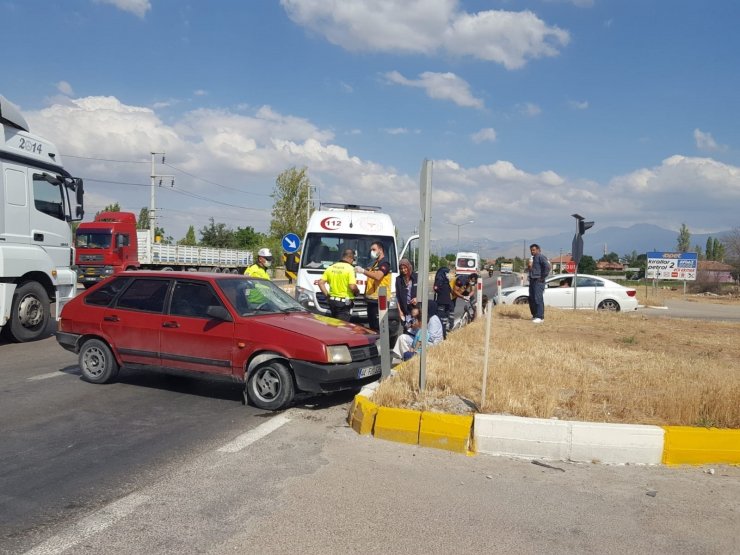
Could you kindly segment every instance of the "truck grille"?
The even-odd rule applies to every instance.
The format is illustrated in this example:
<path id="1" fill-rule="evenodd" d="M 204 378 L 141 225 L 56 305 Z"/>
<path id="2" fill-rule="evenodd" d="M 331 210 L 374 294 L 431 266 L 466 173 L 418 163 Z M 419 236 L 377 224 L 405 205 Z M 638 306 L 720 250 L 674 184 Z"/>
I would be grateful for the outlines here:
<path id="1" fill-rule="evenodd" d="M 80 261 L 83 262 L 95 262 L 102 261 L 103 259 L 103 255 L 101 254 L 83 254 L 81 255 L 80 256 Z"/>

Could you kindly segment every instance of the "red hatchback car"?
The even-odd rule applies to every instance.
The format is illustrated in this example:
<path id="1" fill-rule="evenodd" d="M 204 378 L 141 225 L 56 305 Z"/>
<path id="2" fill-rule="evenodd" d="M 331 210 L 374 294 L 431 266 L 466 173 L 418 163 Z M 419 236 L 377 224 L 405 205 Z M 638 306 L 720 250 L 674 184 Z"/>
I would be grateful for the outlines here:
<path id="1" fill-rule="evenodd" d="M 325 393 L 358 388 L 379 378 L 381 369 L 377 335 L 363 327 L 308 312 L 290 296 L 271 282 L 245 276 L 203 273 L 134 271 L 121 273 L 107 279 L 68 302 L 63 309 L 56 339 L 63 348 L 79 354 L 79 363 L 84 379 L 94 383 L 105 383 L 115 379 L 120 368 L 148 369 L 179 373 L 198 373 L 229 378 L 244 385 L 245 399 L 262 409 L 275 410 L 289 406 L 297 392 Z"/>

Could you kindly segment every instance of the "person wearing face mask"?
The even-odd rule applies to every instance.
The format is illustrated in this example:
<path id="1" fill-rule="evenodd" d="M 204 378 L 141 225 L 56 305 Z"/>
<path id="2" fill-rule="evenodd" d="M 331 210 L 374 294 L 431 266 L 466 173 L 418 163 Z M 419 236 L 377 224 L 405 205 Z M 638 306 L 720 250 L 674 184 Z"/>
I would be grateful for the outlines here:
<path id="1" fill-rule="evenodd" d="M 252 277 L 270 280 L 267 270 L 271 265 L 273 258 L 271 252 L 268 248 L 261 248 L 258 252 L 257 262 L 246 268 L 243 274 Z"/>
<path id="2" fill-rule="evenodd" d="M 379 319 L 378 294 L 380 287 L 386 287 L 387 294 L 390 295 L 391 291 L 391 278 L 392 276 L 390 263 L 385 258 L 382 242 L 376 241 L 371 244 L 370 255 L 374 262 L 369 269 L 360 267 L 356 267 L 356 271 L 366 276 L 367 280 L 365 291 L 365 295 L 367 306 L 368 326 L 375 330 L 379 330 Z"/>

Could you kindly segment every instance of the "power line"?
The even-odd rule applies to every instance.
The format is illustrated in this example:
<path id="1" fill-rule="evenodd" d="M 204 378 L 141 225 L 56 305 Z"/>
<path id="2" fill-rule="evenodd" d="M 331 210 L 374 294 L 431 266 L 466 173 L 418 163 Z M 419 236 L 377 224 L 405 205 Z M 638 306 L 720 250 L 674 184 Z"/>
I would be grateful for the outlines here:
<path id="1" fill-rule="evenodd" d="M 70 158 L 90 160 L 97 161 L 114 162 L 119 163 L 127 163 L 142 164 L 149 163 L 146 161 L 122 160 L 114 159 L 110 159 L 94 157 L 79 156 L 68 154 L 60 154 L 64 157 Z"/>
<path id="2" fill-rule="evenodd" d="M 221 184 L 211 180 L 195 175 L 180 168 L 174 166 L 168 163 L 164 163 L 162 164 L 182 173 L 188 176 L 202 181 L 206 183 L 214 185 L 225 189 L 251 195 L 268 197 L 271 195 L 260 193 L 256 193 L 252 192 Z"/>
<path id="3" fill-rule="evenodd" d="M 82 176 L 83 181 L 96 182 L 110 184 L 126 185 L 133 186 L 150 187 L 150 184 L 135 183 L 110 180 L 106 180 L 98 179 L 90 177 L 86 177 Z"/>

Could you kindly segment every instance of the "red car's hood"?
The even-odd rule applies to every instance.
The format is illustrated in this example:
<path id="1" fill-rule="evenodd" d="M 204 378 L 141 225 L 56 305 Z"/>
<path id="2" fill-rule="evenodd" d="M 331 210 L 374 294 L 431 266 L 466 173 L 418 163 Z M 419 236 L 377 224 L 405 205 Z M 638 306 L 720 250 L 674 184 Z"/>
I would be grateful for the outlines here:
<path id="1" fill-rule="evenodd" d="M 289 313 L 283 314 L 266 315 L 259 317 L 259 325 L 276 328 L 318 339 L 329 345 L 344 344 L 351 346 L 358 346 L 376 343 L 378 339 L 378 334 L 364 327 L 325 316 L 311 313 Z M 250 318 L 251 322 L 255 321 Z"/>

